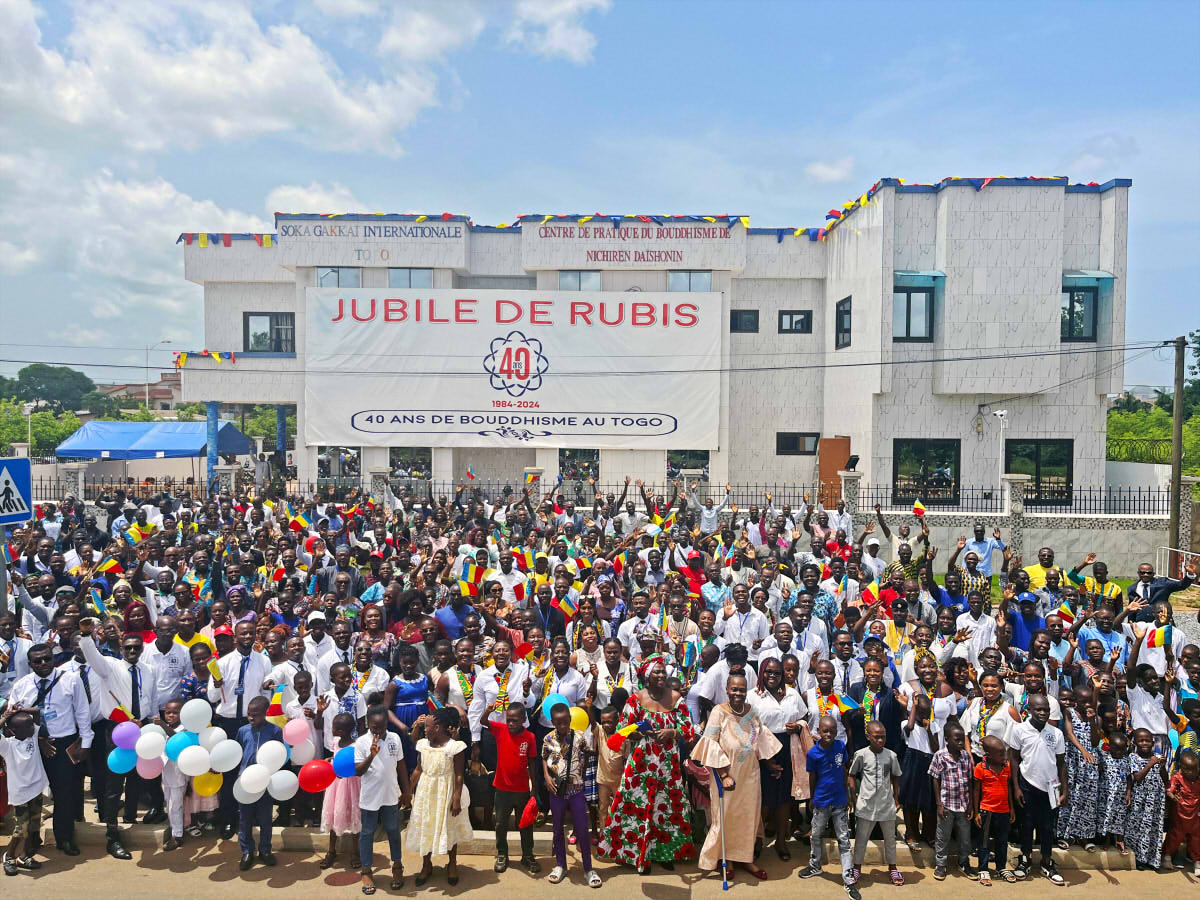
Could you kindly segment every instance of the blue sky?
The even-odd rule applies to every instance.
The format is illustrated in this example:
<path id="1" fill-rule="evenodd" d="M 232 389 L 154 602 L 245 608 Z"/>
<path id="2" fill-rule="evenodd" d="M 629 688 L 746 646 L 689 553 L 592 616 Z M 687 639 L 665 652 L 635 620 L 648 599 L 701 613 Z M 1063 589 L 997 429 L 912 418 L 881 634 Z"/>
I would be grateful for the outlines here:
<path id="1" fill-rule="evenodd" d="M 1165 339 L 1199 325 L 1200 153 L 1200 3 L 819 3 L 620 0 L 301 0 L 295 3 L 92 1 L 81 5 L 0 1 L 0 358 L 141 365 L 144 344 L 166 337 L 183 349 L 202 342 L 201 289 L 182 280 L 181 230 L 269 230 L 272 211 L 452 211 L 491 224 L 528 212 L 744 213 L 758 226 L 818 225 L 826 211 L 888 175 L 926 183 L 951 175 L 1069 175 L 1074 182 L 1131 177 L 1127 339 Z M 1126 383 L 1166 383 L 1172 375 L 1165 351 L 1127 366 Z M 92 368 L 100 380 L 138 380 L 138 372 Z M 22 364 L 0 363 L 6 375 Z"/>

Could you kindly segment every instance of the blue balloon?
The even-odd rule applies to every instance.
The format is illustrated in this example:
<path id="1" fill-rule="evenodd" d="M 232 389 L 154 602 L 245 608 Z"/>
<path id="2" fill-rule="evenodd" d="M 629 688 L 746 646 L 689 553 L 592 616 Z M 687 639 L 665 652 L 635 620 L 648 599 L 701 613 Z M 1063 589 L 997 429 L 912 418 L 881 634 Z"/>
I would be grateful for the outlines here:
<path id="1" fill-rule="evenodd" d="M 111 772 L 118 774 L 125 774 L 133 770 L 137 763 L 138 758 L 135 750 L 117 747 L 113 749 L 108 756 L 107 763 Z"/>
<path id="2" fill-rule="evenodd" d="M 336 776 L 344 778 L 351 777 L 356 774 L 354 748 L 351 746 L 340 749 L 334 756 L 332 762 L 333 769 Z"/>
<path id="3" fill-rule="evenodd" d="M 549 719 L 551 712 L 556 705 L 563 704 L 569 708 L 571 705 L 567 699 L 562 695 L 558 693 L 552 693 L 546 697 L 542 706 L 542 710 L 547 719 Z"/>
<path id="4" fill-rule="evenodd" d="M 187 748 L 191 746 L 195 746 L 199 744 L 199 737 L 196 733 L 185 731 L 180 731 L 169 738 L 166 743 L 165 752 L 169 760 L 173 761 L 177 761 L 181 753 Z"/>

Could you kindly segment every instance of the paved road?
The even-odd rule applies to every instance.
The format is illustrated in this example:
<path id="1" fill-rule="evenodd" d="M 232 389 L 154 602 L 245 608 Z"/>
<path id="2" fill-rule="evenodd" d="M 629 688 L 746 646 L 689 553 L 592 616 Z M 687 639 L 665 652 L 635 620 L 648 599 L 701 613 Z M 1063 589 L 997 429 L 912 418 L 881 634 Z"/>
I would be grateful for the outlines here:
<path id="1" fill-rule="evenodd" d="M 119 862 L 108 857 L 82 856 L 73 859 L 51 852 L 40 872 L 0 879 L 4 898 L 80 897 L 89 900 L 135 896 L 229 900 L 233 890 L 239 900 L 256 897 L 289 898 L 331 896 L 331 888 L 348 897 L 359 896 L 357 875 L 343 867 L 320 872 L 315 854 L 285 851 L 277 853 L 281 864 L 272 870 L 258 866 L 244 874 L 239 871 L 236 844 L 193 843 L 174 853 L 135 851 L 133 861 Z M 473 856 L 460 859 L 461 882 L 453 889 L 446 884 L 444 868 L 435 869 L 434 879 L 418 890 L 411 875 L 419 869 L 419 858 L 406 856 L 407 881 L 399 894 L 436 896 L 484 888 L 490 896 L 521 896 L 523 900 L 564 895 L 675 900 L 723 897 L 719 878 L 700 879 L 693 866 L 669 874 L 656 867 L 653 875 L 642 878 L 626 868 L 598 865 L 607 884 L 594 894 L 584 887 L 577 857 L 572 856 L 569 885 L 552 885 L 545 879 L 551 862 L 543 858 L 544 872 L 536 878 L 514 868 L 499 876 L 492 873 L 492 857 Z M 973 896 L 1007 900 L 1044 899 L 1055 891 L 1045 880 L 1037 879 L 1011 886 L 999 882 L 988 890 L 953 874 L 944 882 L 933 881 L 931 869 L 905 869 L 906 889 L 895 895 L 883 869 L 868 871 L 861 886 L 866 897 L 929 898 Z M 1162 874 L 1127 871 L 1081 870 L 1062 868 L 1069 889 L 1061 897 L 1099 897 L 1120 895 L 1129 898 L 1200 896 L 1200 879 L 1177 871 Z M 749 898 L 787 897 L 844 898 L 845 894 L 829 865 L 823 878 L 800 882 L 792 874 L 803 862 L 796 851 L 786 865 L 765 855 L 763 863 L 773 878 L 754 884 L 742 873 L 730 892 Z M 378 897 L 390 895 L 381 876 Z"/>

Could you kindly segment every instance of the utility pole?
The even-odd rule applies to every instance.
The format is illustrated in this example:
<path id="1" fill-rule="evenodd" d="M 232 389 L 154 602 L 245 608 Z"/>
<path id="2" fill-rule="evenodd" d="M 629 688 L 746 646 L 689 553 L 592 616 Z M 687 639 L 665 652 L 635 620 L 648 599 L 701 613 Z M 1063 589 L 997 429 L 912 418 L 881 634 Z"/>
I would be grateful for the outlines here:
<path id="1" fill-rule="evenodd" d="M 1175 352 L 1174 393 L 1172 404 L 1172 436 L 1170 490 L 1170 511 L 1168 541 L 1168 547 L 1179 549 L 1181 513 L 1181 477 L 1183 448 L 1184 396 L 1184 387 L 1186 339 L 1183 335 L 1174 340 Z"/>

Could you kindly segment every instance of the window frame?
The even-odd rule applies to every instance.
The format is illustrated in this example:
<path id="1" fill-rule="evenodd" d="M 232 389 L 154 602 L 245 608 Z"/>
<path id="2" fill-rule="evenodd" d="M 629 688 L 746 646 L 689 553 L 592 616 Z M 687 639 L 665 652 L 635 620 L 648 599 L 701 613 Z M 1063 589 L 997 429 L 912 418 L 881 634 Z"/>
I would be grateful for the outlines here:
<path id="1" fill-rule="evenodd" d="M 777 328 L 779 334 L 812 334 L 813 311 L 809 309 L 782 309 L 778 311 Z M 784 316 L 801 317 L 802 328 L 784 328 Z"/>
<path id="2" fill-rule="evenodd" d="M 1074 474 L 1074 440 L 1070 438 L 1006 438 L 1004 449 L 1004 469 L 1006 473 L 1014 473 L 1013 456 L 1014 445 L 1031 444 L 1036 447 L 1033 473 L 1015 473 L 1018 474 L 1030 474 L 1031 480 L 1026 488 L 1024 500 L 1028 506 L 1070 506 L 1072 502 Z M 1041 462 L 1042 451 L 1045 445 L 1065 445 L 1067 449 L 1067 481 L 1065 493 L 1049 491 L 1043 483 L 1041 472 Z"/>
<path id="3" fill-rule="evenodd" d="M 1099 287 L 1095 285 L 1069 286 L 1063 285 L 1060 297 L 1060 342 L 1080 342 L 1093 343 L 1097 342 L 1097 338 L 1099 311 Z M 1071 334 L 1063 334 L 1062 325 L 1074 322 L 1075 296 L 1076 292 L 1090 294 L 1092 301 L 1092 310 L 1091 333 L 1078 336 Z M 1067 309 L 1067 315 L 1065 320 L 1062 316 L 1061 294 L 1071 295 Z"/>
<path id="4" fill-rule="evenodd" d="M 892 479 L 891 486 L 892 504 L 902 505 L 918 499 L 927 506 L 944 505 L 956 505 L 960 502 L 961 490 L 961 467 L 962 441 L 957 438 L 893 438 L 892 447 Z M 932 494 L 929 484 L 928 463 L 929 450 L 933 444 L 952 445 L 954 450 L 954 472 L 948 491 L 937 487 Z M 921 462 L 921 487 L 914 491 L 902 491 L 899 486 L 899 468 L 900 458 L 899 447 L 901 443 L 922 445 Z"/>
<path id="5" fill-rule="evenodd" d="M 243 311 L 243 353 L 284 354 L 295 355 L 295 313 L 288 311 Z M 264 350 L 252 349 L 250 339 L 251 335 L 250 322 L 252 317 L 268 317 L 268 339 L 271 349 Z M 290 341 L 281 340 L 284 330 L 290 331 Z"/>
<path id="6" fill-rule="evenodd" d="M 341 266 L 316 266 L 318 287 L 334 287 L 361 288 L 362 279 L 361 274 L 361 267 Z M 346 284 L 342 284 L 342 272 L 352 270 L 358 273 L 358 284 L 352 285 Z M 334 285 L 322 284 L 322 272 L 336 272 L 338 284 Z"/>
<path id="7" fill-rule="evenodd" d="M 730 315 L 729 330 L 731 334 L 755 334 L 759 333 L 759 309 L 752 309 L 740 308 L 738 309 L 730 309 Z M 752 316 L 753 320 L 753 328 L 745 327 L 735 327 L 735 323 L 738 322 L 741 316 Z"/>
<path id="8" fill-rule="evenodd" d="M 835 330 L 835 350 L 843 349 L 851 346 L 852 340 L 852 296 L 847 296 L 835 304 L 834 326 Z M 847 317 L 847 326 L 844 332 L 841 326 L 843 314 Z"/>
<path id="9" fill-rule="evenodd" d="M 602 291 L 602 270 L 559 270 L 559 283 L 558 290 L 563 291 L 581 292 L 584 291 Z M 583 288 L 582 283 L 584 274 L 591 276 L 594 275 L 600 284 L 596 287 Z M 574 276 L 575 283 L 574 287 L 564 287 L 562 281 L 564 275 L 567 276 Z"/>
<path id="10" fill-rule="evenodd" d="M 667 288 L 668 292 L 712 292 L 712 270 L 694 269 L 688 269 L 684 270 L 668 270 L 668 284 Z M 688 278 L 688 286 L 687 291 L 678 291 L 671 287 L 671 275 L 686 275 Z M 700 291 L 692 286 L 692 280 L 695 275 L 707 275 L 709 280 L 708 287 Z"/>
<path id="11" fill-rule="evenodd" d="M 817 456 L 820 434 L 816 432 L 776 432 L 776 456 Z M 783 441 L 792 437 L 796 438 L 798 449 L 794 450 L 784 450 Z M 812 451 L 804 449 L 805 440 L 812 438 Z"/>
<path id="12" fill-rule="evenodd" d="M 893 289 L 893 343 L 928 343 L 934 341 L 934 308 L 935 292 L 933 286 L 913 286 L 895 285 Z M 913 294 L 922 294 L 926 296 L 926 314 L 927 336 L 912 336 L 912 298 Z M 906 298 L 905 303 L 905 334 L 901 336 L 895 334 L 895 294 L 904 294 Z"/>
<path id="13" fill-rule="evenodd" d="M 428 267 L 388 267 L 387 271 L 388 275 L 388 287 L 391 289 L 399 289 L 403 290 L 410 289 L 432 289 L 433 275 L 433 269 Z M 414 288 L 412 284 L 412 274 L 415 272 L 425 272 L 429 274 L 429 286 L 418 286 Z M 393 273 L 398 273 L 403 272 L 408 275 L 408 284 L 402 285 L 392 283 L 393 279 Z"/>

